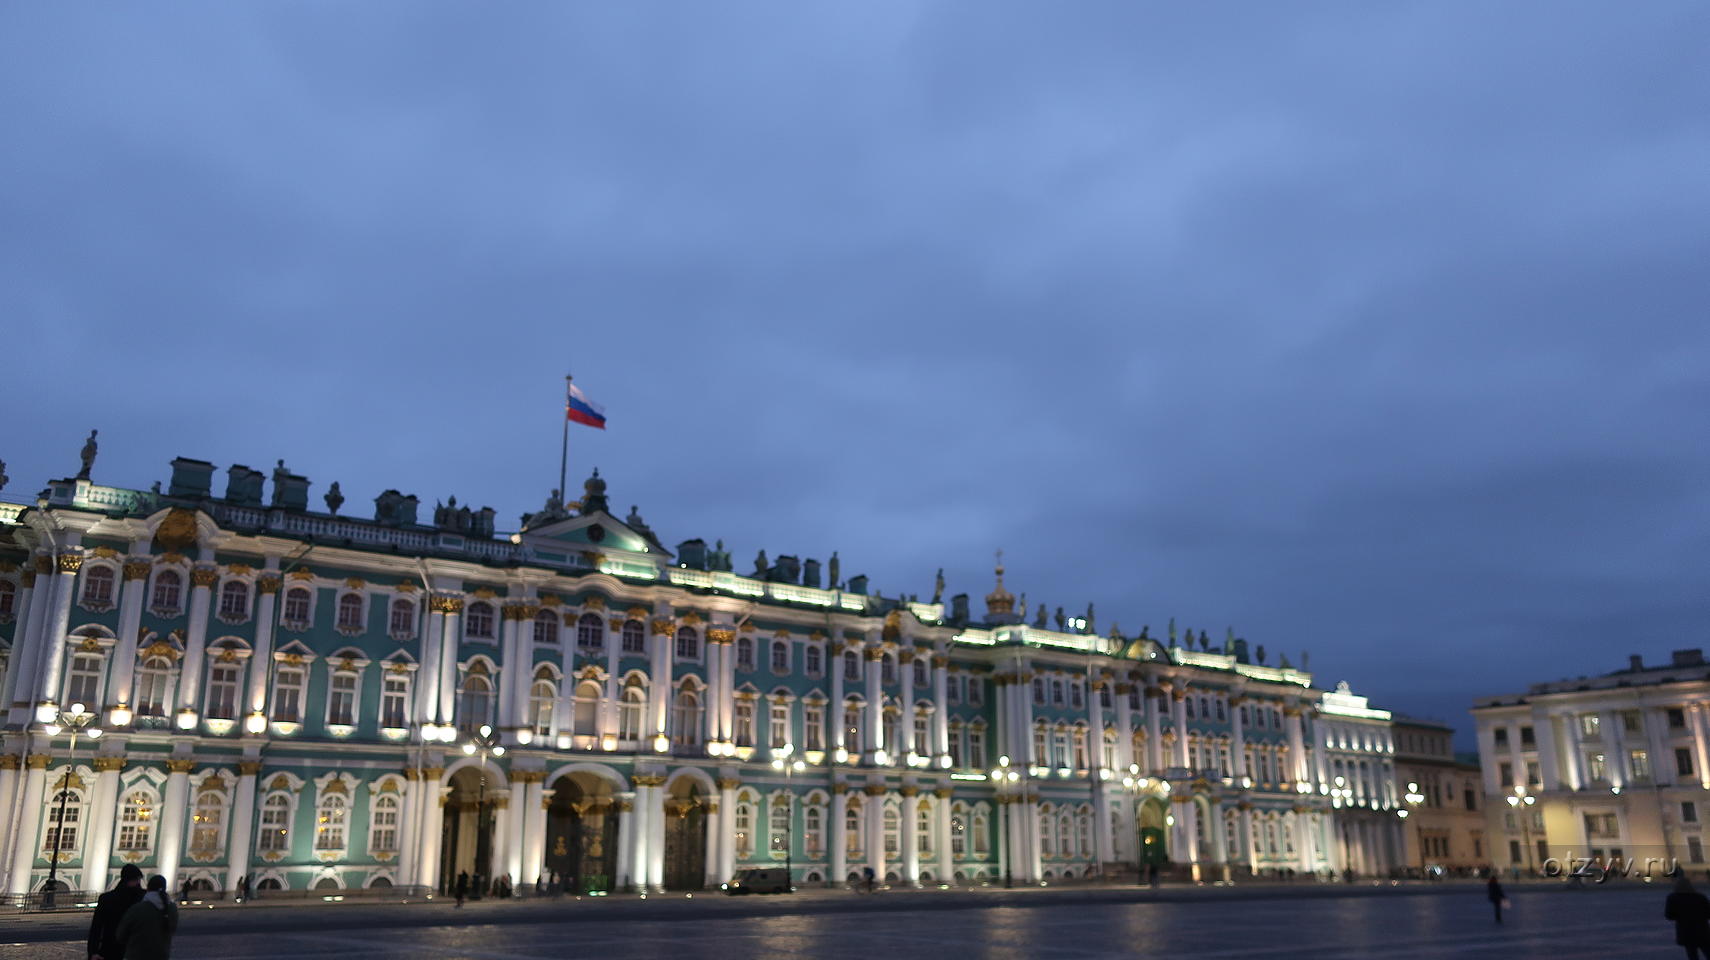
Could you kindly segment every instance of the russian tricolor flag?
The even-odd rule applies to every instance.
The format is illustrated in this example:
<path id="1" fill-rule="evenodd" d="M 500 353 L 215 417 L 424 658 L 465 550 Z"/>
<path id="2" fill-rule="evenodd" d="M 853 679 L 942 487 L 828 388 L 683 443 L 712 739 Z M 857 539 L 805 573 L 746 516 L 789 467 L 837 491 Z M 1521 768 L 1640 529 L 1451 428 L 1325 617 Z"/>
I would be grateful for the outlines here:
<path id="1" fill-rule="evenodd" d="M 606 418 L 602 407 L 589 400 L 572 382 L 568 387 L 566 410 L 566 420 L 601 429 L 605 428 Z"/>

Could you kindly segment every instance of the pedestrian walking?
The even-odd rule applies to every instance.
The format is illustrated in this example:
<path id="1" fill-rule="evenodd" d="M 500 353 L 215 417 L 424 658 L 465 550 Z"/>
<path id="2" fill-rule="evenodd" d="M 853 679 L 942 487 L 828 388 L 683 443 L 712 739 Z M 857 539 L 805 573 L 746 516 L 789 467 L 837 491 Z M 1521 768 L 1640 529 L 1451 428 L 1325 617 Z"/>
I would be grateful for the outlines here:
<path id="1" fill-rule="evenodd" d="M 470 879 L 467 871 L 461 871 L 456 879 L 454 888 L 456 899 L 456 907 L 461 908 L 468 894 Z"/>
<path id="2" fill-rule="evenodd" d="M 126 911 L 144 897 L 143 872 L 134 864 L 126 864 L 121 869 L 118 883 L 99 897 L 92 917 L 88 940 L 88 955 L 91 960 L 120 960 L 123 954 L 122 943 L 117 939 L 116 930 Z"/>
<path id="3" fill-rule="evenodd" d="M 251 881 L 249 875 L 245 874 L 240 878 L 239 885 L 239 893 L 241 901 L 246 902 L 251 899 Z"/>
<path id="4" fill-rule="evenodd" d="M 1688 960 L 1701 960 L 1710 956 L 1710 899 L 1696 891 L 1684 872 L 1678 872 L 1676 878 L 1674 890 L 1667 898 L 1665 904 L 1665 919 L 1672 921 L 1675 926 L 1677 944 L 1684 948 Z"/>
<path id="5" fill-rule="evenodd" d="M 869 866 L 865 868 L 865 876 L 866 890 L 870 895 L 876 891 L 876 874 L 873 868 Z"/>
<path id="6" fill-rule="evenodd" d="M 169 960 L 171 941 L 176 931 L 178 916 L 177 906 L 168 894 L 166 878 L 159 874 L 149 879 L 147 891 L 140 900 L 128 908 L 118 925 L 116 936 L 123 946 L 123 960 Z"/>
<path id="7" fill-rule="evenodd" d="M 1487 882 L 1487 897 L 1493 907 L 1495 921 L 1498 925 L 1503 922 L 1502 915 L 1503 909 L 1508 903 L 1501 885 L 1494 870 Z"/>

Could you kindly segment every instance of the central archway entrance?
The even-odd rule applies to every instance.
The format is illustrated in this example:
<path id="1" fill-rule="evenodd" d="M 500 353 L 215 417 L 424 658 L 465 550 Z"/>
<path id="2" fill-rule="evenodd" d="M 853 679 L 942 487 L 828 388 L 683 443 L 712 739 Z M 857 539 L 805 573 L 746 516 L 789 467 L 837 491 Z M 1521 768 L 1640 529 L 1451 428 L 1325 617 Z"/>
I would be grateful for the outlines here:
<path id="1" fill-rule="evenodd" d="M 451 791 L 445 801 L 441 843 L 440 890 L 442 894 L 453 894 L 460 876 L 467 875 L 469 894 L 479 897 L 492 876 L 492 847 L 496 805 L 494 801 L 503 792 L 480 767 L 466 767 L 455 772 L 448 781 Z"/>
<path id="2" fill-rule="evenodd" d="M 707 815 L 710 797 L 702 785 L 690 777 L 680 775 L 668 788 L 663 804 L 665 820 L 664 885 L 667 890 L 699 890 L 705 886 L 707 868 L 706 857 Z"/>
<path id="3" fill-rule="evenodd" d="M 610 781 L 589 772 L 576 772 L 559 777 L 551 786 L 553 792 L 547 812 L 547 842 L 543 882 L 560 884 L 560 889 L 580 894 L 612 891 L 616 874 L 618 843 L 618 813 Z"/>
<path id="4" fill-rule="evenodd" d="M 1163 869 L 1170 863 L 1167 845 L 1167 811 L 1163 803 L 1155 798 L 1149 798 L 1141 802 L 1137 816 L 1138 837 L 1141 863 L 1144 867 Z"/>

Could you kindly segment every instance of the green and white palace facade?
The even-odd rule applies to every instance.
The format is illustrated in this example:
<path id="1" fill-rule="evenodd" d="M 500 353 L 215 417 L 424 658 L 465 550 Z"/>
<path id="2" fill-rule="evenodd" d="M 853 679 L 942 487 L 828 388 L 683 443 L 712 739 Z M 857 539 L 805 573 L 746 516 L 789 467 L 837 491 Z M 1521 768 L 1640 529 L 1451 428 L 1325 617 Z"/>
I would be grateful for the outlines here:
<path id="1" fill-rule="evenodd" d="M 1055 882 L 1150 872 L 1197 881 L 1384 871 L 1398 865 L 1400 842 L 1388 715 L 1348 692 L 1318 689 L 1304 670 L 1256 662 L 1243 642 L 1099 635 L 1082 619 L 1028 622 L 1001 578 L 977 615 L 962 595 L 943 603 L 869 594 L 866 578 L 786 556 L 738 575 L 723 547 L 692 539 L 668 550 L 635 512 L 614 517 L 597 474 L 576 503 L 549 502 L 511 534 L 495 531 L 492 510 L 441 505 L 426 523 L 413 496 L 384 492 L 371 519 L 340 515 L 337 488 L 313 511 L 304 477 L 231 466 L 219 496 L 213 464 L 179 458 L 164 492 L 53 480 L 34 503 L 0 503 L 0 653 L 4 653 L 0 777 L 0 881 L 11 898 L 55 888 L 104 889 L 127 862 L 209 895 L 272 890 L 445 889 L 459 874 L 516 887 L 622 891 L 714 888 L 745 867 L 785 867 L 805 886 L 873 876 L 896 885 Z M 77 703 L 95 715 L 96 740 L 53 722 Z"/>

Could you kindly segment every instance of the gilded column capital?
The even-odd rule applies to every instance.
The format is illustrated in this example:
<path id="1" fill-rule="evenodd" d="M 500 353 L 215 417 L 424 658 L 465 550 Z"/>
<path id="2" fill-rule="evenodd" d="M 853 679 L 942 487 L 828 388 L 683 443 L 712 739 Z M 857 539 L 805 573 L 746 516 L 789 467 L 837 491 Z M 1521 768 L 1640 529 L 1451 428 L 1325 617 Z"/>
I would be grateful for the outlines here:
<path id="1" fill-rule="evenodd" d="M 424 781 L 437 781 L 444 773 L 443 767 L 434 766 L 430 767 L 425 767 L 421 769 L 421 774 Z"/>
<path id="2" fill-rule="evenodd" d="M 848 793 L 848 784 L 843 782 L 834 782 L 831 786 L 831 793 L 838 795 L 842 795 Z"/>
<path id="3" fill-rule="evenodd" d="M 620 813 L 631 813 L 633 810 L 633 801 L 629 799 L 619 799 L 617 806 Z"/>
<path id="4" fill-rule="evenodd" d="M 949 799 L 953 793 L 952 789 L 948 787 L 939 787 L 932 790 L 935 797 L 942 799 Z"/>
<path id="5" fill-rule="evenodd" d="M 25 762 L 28 769 L 35 770 L 45 770 L 51 765 L 51 757 L 46 754 L 39 753 L 30 755 Z"/>
<path id="6" fill-rule="evenodd" d="M 527 603 L 519 605 L 519 619 L 526 620 L 533 620 L 542 608 L 540 604 Z"/>
<path id="7" fill-rule="evenodd" d="M 1187 694 L 1184 688 L 1180 687 L 1172 687 L 1169 691 L 1170 696 L 1173 701 L 1181 701 L 1185 699 Z"/>
<path id="8" fill-rule="evenodd" d="M 909 798 L 917 796 L 920 792 L 919 787 L 912 785 L 903 785 L 897 790 L 902 797 Z"/>
<path id="9" fill-rule="evenodd" d="M 505 793 L 498 793 L 488 799 L 488 803 L 495 809 L 508 809 L 509 803 L 509 795 Z"/>
<path id="10" fill-rule="evenodd" d="M 192 569 L 191 574 L 191 579 L 193 586 L 206 588 L 214 586 L 218 580 L 219 572 L 217 568 L 199 566 Z"/>
<path id="11" fill-rule="evenodd" d="M 430 597 L 429 604 L 430 611 L 448 615 L 460 613 L 463 609 L 464 601 L 462 597 L 441 594 Z"/>
<path id="12" fill-rule="evenodd" d="M 704 810 L 710 815 L 719 813 L 719 803 L 713 799 L 703 803 Z"/>
<path id="13" fill-rule="evenodd" d="M 707 639 L 709 643 L 724 645 L 733 644 L 736 632 L 728 628 L 709 628 L 707 631 Z"/>
<path id="14" fill-rule="evenodd" d="M 883 659 L 884 653 L 883 649 L 873 648 L 866 648 L 863 652 L 864 659 L 869 662 L 876 662 Z"/>
<path id="15" fill-rule="evenodd" d="M 237 766 L 238 771 L 240 776 L 254 776 L 258 775 L 262 767 L 261 761 L 240 761 Z"/>
<path id="16" fill-rule="evenodd" d="M 166 761 L 166 765 L 169 773 L 178 774 L 186 774 L 190 772 L 195 765 L 195 761 L 190 758 L 171 758 Z"/>
<path id="17" fill-rule="evenodd" d="M 84 560 L 83 554 L 79 553 L 68 552 L 59 554 L 56 559 L 57 568 L 60 573 L 67 574 L 74 574 L 78 572 Z"/>
<path id="18" fill-rule="evenodd" d="M 115 772 L 122 771 L 127 763 L 124 757 L 118 757 L 107 756 L 103 757 L 95 757 L 92 762 L 93 769 L 97 772 Z"/>
<path id="19" fill-rule="evenodd" d="M 273 575 L 264 575 L 257 579 L 257 589 L 260 594 L 277 594 L 281 588 L 282 582 L 280 577 Z"/>
<path id="20" fill-rule="evenodd" d="M 1093 691 L 1101 691 L 1107 686 L 1107 680 L 1102 677 L 1097 677 L 1092 680 L 1090 686 Z"/>
<path id="21" fill-rule="evenodd" d="M 20 756 L 15 754 L 0 755 L 0 770 L 17 770 L 20 766 Z"/>
<path id="22" fill-rule="evenodd" d="M 1287 717 L 1299 717 L 1302 713 L 1302 708 L 1296 705 L 1287 705 L 1282 710 L 1283 715 Z"/>
<path id="23" fill-rule="evenodd" d="M 740 779 L 732 777 L 720 777 L 716 782 L 717 787 L 721 790 L 733 790 L 738 788 L 742 785 Z"/>
<path id="24" fill-rule="evenodd" d="M 661 786 L 665 781 L 665 777 L 660 775 L 652 774 L 637 774 L 632 777 L 632 783 L 638 787 L 654 787 Z"/>
<path id="25" fill-rule="evenodd" d="M 1118 682 L 1115 686 L 1115 693 L 1119 696 L 1126 696 L 1135 689 L 1133 684 L 1124 682 Z"/>
<path id="26" fill-rule="evenodd" d="M 675 623 L 669 618 L 654 618 L 650 625 L 651 633 L 655 636 L 669 637 L 675 634 Z M 709 642 L 721 642 L 714 639 L 714 634 L 721 631 L 708 630 L 707 634 Z M 730 631 L 722 631 L 727 637 Z"/>
<path id="27" fill-rule="evenodd" d="M 911 664 L 916 658 L 916 651 L 910 648 L 903 648 L 898 653 L 898 659 L 900 664 L 905 665 Z"/>
<path id="28" fill-rule="evenodd" d="M 414 782 L 421 780 L 421 773 L 419 769 L 414 767 L 405 767 L 402 771 L 403 778 L 408 782 Z"/>
<path id="29" fill-rule="evenodd" d="M 20 581 L 22 589 L 29 589 L 34 586 L 37 576 L 36 572 L 32 569 L 26 569 L 20 573 Z"/>
<path id="30" fill-rule="evenodd" d="M 936 668 L 944 668 L 948 666 L 949 662 L 949 657 L 945 654 L 932 654 L 931 659 L 932 665 Z"/>
<path id="31" fill-rule="evenodd" d="M 875 797 L 882 796 L 887 792 L 886 786 L 882 784 L 870 784 L 863 786 L 863 791 L 866 795 Z"/>
<path id="32" fill-rule="evenodd" d="M 152 568 L 152 563 L 148 561 L 131 560 L 124 563 L 122 570 L 123 579 L 127 581 L 146 580 Z"/>

